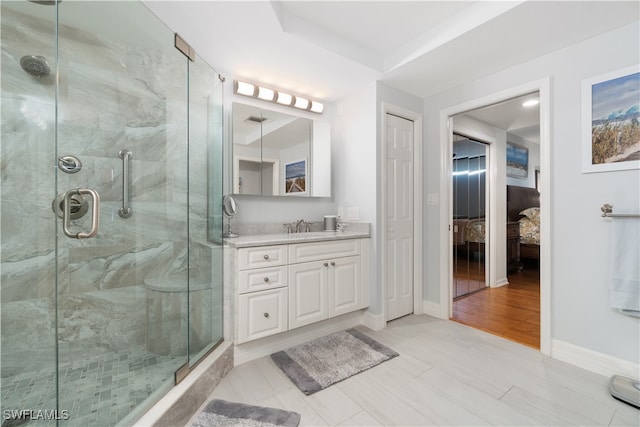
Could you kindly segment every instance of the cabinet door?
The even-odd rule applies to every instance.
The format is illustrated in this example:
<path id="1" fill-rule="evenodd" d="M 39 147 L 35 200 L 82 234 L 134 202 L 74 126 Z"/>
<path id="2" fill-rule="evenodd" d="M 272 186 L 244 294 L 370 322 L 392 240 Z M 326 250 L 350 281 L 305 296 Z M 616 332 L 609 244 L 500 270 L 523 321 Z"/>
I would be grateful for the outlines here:
<path id="1" fill-rule="evenodd" d="M 328 261 L 313 262 L 289 265 L 289 329 L 299 327 L 323 320 L 328 318 L 327 287 L 327 278 L 329 266 Z"/>
<path id="2" fill-rule="evenodd" d="M 347 313 L 362 308 L 362 291 L 361 268 L 360 256 L 351 257 L 336 259 L 330 261 L 328 282 L 329 294 L 329 315 L 332 317 Z"/>
<path id="3" fill-rule="evenodd" d="M 238 298 L 239 303 L 238 312 L 238 333 L 237 342 L 238 344 L 286 331 L 287 329 L 287 288 L 282 288 L 278 289 L 256 292 L 240 295 Z"/>

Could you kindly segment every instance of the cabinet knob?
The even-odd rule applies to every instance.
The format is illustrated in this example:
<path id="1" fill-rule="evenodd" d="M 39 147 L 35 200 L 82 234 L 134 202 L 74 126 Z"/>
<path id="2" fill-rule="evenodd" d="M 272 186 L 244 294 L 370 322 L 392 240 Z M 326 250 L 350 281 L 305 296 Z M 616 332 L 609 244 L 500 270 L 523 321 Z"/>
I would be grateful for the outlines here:
<path id="1" fill-rule="evenodd" d="M 331 266 L 335 266 L 336 265 L 335 262 L 331 262 L 330 264 Z"/>
<path id="2" fill-rule="evenodd" d="M 329 264 L 325 262 L 324 265 L 326 267 L 328 267 Z"/>
<path id="3" fill-rule="evenodd" d="M 269 318 L 270 314 L 269 316 L 269 313 L 265 312 L 264 315 L 265 318 Z"/>
<path id="4" fill-rule="evenodd" d="M 269 255 L 264 255 L 263 259 L 264 258 L 266 260 L 270 259 L 269 258 Z"/>
<path id="5" fill-rule="evenodd" d="M 264 280 L 264 282 L 268 282 L 267 283 L 271 280 L 267 277 L 265 277 Z"/>

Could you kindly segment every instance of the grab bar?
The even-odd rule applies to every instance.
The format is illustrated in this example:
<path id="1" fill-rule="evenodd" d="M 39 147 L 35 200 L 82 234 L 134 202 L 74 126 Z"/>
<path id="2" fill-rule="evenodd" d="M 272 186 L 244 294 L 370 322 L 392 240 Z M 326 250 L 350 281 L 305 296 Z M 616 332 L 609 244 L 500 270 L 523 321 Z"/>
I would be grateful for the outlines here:
<path id="1" fill-rule="evenodd" d="M 129 204 L 129 160 L 132 156 L 132 152 L 128 150 L 122 150 L 119 152 L 119 156 L 123 161 L 123 201 L 122 208 L 119 209 L 118 213 L 121 218 L 130 218 L 132 215 L 132 210 Z"/>
<path id="2" fill-rule="evenodd" d="M 79 239 L 91 238 L 97 235 L 99 228 L 100 196 L 95 190 L 84 188 L 79 188 L 67 191 L 63 199 L 63 229 L 64 233 L 67 237 Z M 92 227 L 88 233 L 81 232 L 75 233 L 70 230 L 71 224 L 71 203 L 73 195 L 90 195 L 93 201 L 92 212 Z"/>
<path id="3" fill-rule="evenodd" d="M 601 217 L 625 217 L 640 218 L 640 214 L 614 214 L 613 211 L 613 205 L 608 204 L 604 204 L 601 208 L 602 213 Z"/>

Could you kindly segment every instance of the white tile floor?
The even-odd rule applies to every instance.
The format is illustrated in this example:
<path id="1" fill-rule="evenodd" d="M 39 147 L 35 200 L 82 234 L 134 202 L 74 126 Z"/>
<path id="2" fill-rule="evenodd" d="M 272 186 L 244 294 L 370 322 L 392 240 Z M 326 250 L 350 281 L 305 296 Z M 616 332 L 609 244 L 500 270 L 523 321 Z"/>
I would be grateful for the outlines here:
<path id="1" fill-rule="evenodd" d="M 267 356 L 233 368 L 207 401 L 217 398 L 238 402 L 279 408 L 299 412 L 302 426 L 425 426 L 429 425 L 468 426 L 498 425 L 503 426 L 562 426 L 569 425 L 592 426 L 640 426 L 640 411 L 609 396 L 607 389 L 607 378 L 543 356 L 540 352 L 454 322 L 438 320 L 427 316 L 408 316 L 390 323 L 386 329 L 376 332 L 363 327 L 358 329 L 399 352 L 400 356 L 307 397 L 296 388 Z"/>

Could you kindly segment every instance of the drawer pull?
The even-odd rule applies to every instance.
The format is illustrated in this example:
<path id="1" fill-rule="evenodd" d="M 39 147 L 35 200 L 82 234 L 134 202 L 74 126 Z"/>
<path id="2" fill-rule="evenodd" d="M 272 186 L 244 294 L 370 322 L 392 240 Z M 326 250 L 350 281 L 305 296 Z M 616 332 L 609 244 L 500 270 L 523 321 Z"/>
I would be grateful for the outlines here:
<path id="1" fill-rule="evenodd" d="M 330 264 L 331 266 L 335 266 L 336 265 L 335 262 L 331 262 Z"/>
<path id="2" fill-rule="evenodd" d="M 269 255 L 264 255 L 264 257 L 262 257 L 266 260 L 269 260 Z"/>
<path id="3" fill-rule="evenodd" d="M 324 265 L 326 267 L 328 267 L 328 263 L 325 262 Z"/>
<path id="4" fill-rule="evenodd" d="M 264 315 L 265 318 L 269 318 L 270 314 L 269 316 L 269 313 L 265 312 Z"/>
<path id="5" fill-rule="evenodd" d="M 264 282 L 268 283 L 270 280 L 268 277 L 265 277 L 264 280 Z"/>

